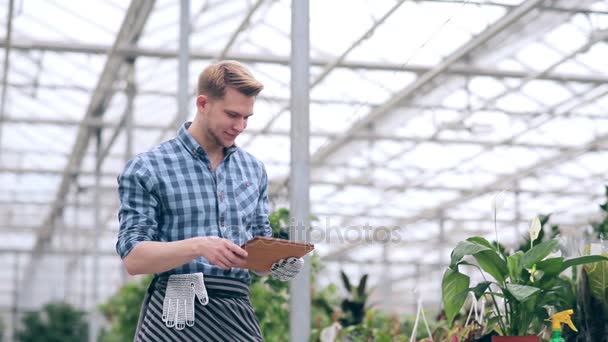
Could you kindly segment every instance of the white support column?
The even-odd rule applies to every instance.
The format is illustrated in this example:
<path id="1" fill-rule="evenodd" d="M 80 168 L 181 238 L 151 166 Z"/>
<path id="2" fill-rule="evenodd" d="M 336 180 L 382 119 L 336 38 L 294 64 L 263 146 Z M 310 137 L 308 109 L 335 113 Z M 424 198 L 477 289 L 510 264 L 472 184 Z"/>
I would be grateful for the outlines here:
<path id="1" fill-rule="evenodd" d="M 99 300 L 99 279 L 98 275 L 99 271 L 99 240 L 102 227 L 100 202 L 101 198 L 100 180 L 100 173 L 102 165 L 98 162 L 101 160 L 102 148 L 102 128 L 96 130 L 96 160 L 95 177 L 94 200 L 94 231 L 92 261 L 92 284 L 90 284 L 92 290 L 90 306 L 89 307 L 89 342 L 97 342 L 100 325 L 100 315 L 96 307 Z"/>
<path id="2" fill-rule="evenodd" d="M 178 104 L 178 118 L 175 122 L 177 125 L 176 129 L 188 119 L 189 115 L 188 111 L 189 95 L 188 86 L 189 88 L 189 74 L 190 48 L 189 44 L 190 24 L 190 0 L 181 0 L 180 5 L 180 15 L 178 65 L 178 94 L 177 98 Z"/>
<path id="3" fill-rule="evenodd" d="M 309 127 L 309 5 L 308 1 L 292 0 L 291 55 L 291 169 L 290 198 L 290 210 L 292 218 L 292 224 L 290 228 L 290 238 L 293 240 L 308 241 L 310 213 L 309 183 L 310 174 Z M 310 260 L 307 256 L 302 272 L 290 283 L 290 342 L 305 342 L 309 341 L 311 322 L 310 294 L 311 282 L 311 269 Z"/>
<path id="4" fill-rule="evenodd" d="M 13 280 L 13 292 L 12 307 L 10 325 L 8 328 L 8 341 L 15 341 L 15 334 L 20 324 L 19 298 L 21 294 L 19 290 L 20 290 L 20 257 L 19 253 L 14 253 L 13 270 L 14 277 Z M 0 340 L 2 337 L 0 334 Z"/>

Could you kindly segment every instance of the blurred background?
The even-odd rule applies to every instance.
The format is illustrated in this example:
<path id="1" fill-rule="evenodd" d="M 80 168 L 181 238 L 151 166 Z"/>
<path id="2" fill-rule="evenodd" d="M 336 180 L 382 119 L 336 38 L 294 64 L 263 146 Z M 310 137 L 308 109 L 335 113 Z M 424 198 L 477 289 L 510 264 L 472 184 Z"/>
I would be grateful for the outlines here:
<path id="1" fill-rule="evenodd" d="M 593 220 L 600 220 L 608 161 L 608 0 L 525 0 L 311 0 L 304 20 L 309 22 L 309 128 L 291 126 L 292 105 L 291 72 L 296 66 L 291 49 L 308 44 L 292 34 L 292 2 L 287 0 L 156 0 L 118 1 L 0 0 L 0 316 L 5 340 L 13 341 L 23 316 L 53 302 L 64 302 L 85 315 L 110 298 L 125 284 L 138 280 L 127 275 L 115 251 L 118 200 L 116 178 L 128 158 L 174 136 L 180 124 L 195 115 L 194 94 L 198 73 L 213 60 L 235 59 L 245 63 L 265 86 L 246 131 L 236 143 L 265 163 L 269 175 L 271 211 L 290 207 L 291 166 L 291 130 L 308 134 L 310 159 L 309 178 L 304 184 L 310 193 L 311 239 L 316 245 L 313 285 L 321 289 L 333 283 L 344 293 L 340 270 L 357 282 L 365 274 L 371 303 L 391 314 L 415 314 L 419 298 L 432 313 L 440 310 L 441 278 L 456 243 L 477 234 L 512 248 L 526 235 L 530 220 L 537 214 L 552 214 L 551 223 L 560 225 L 564 238 L 583 236 Z M 106 329 L 111 317 L 99 317 Z"/>

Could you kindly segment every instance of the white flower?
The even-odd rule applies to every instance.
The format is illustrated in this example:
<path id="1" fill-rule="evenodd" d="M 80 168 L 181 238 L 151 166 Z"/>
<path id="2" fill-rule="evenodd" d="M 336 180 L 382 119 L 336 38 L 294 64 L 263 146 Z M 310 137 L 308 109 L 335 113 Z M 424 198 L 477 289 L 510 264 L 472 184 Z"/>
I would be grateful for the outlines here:
<path id="1" fill-rule="evenodd" d="M 532 246 L 532 242 L 538 238 L 539 233 L 541 229 L 541 224 L 540 220 L 538 216 L 535 216 L 532 220 L 530 225 L 529 232 L 530 237 L 531 241 Z"/>

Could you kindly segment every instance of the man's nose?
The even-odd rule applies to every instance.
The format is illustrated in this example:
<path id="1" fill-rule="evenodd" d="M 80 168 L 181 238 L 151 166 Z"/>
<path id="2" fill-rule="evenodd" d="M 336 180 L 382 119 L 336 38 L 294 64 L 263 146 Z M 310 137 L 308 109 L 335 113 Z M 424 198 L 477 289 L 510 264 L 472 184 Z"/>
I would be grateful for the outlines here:
<path id="1" fill-rule="evenodd" d="M 234 126 L 234 129 L 239 132 L 240 132 L 244 131 L 247 125 L 247 121 L 244 119 L 238 119 Z"/>

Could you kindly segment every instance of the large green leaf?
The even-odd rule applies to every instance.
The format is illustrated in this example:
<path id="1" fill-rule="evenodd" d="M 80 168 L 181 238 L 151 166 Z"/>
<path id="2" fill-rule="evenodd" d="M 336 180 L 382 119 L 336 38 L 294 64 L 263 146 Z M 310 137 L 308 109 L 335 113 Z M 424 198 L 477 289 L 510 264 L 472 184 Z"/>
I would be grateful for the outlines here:
<path id="1" fill-rule="evenodd" d="M 563 266 L 564 258 L 562 257 L 555 257 L 551 258 L 548 258 L 537 263 L 536 269 L 544 272 L 546 276 L 559 274 L 563 271 L 562 266 Z"/>
<path id="2" fill-rule="evenodd" d="M 473 255 L 479 252 L 490 249 L 487 247 L 474 242 L 466 241 L 461 241 L 457 245 L 452 252 L 451 257 L 451 262 L 450 267 L 454 266 L 466 255 Z"/>
<path id="3" fill-rule="evenodd" d="M 565 261 L 564 262 L 562 266 L 562 270 L 564 270 L 572 266 L 584 264 L 588 264 L 606 261 L 608 261 L 608 257 L 601 255 L 588 255 L 586 256 L 585 256 L 569 259 Z"/>
<path id="4" fill-rule="evenodd" d="M 470 288 L 469 291 L 472 291 L 474 294 L 476 299 L 479 300 L 483 294 L 484 294 L 491 284 L 491 282 L 487 281 L 486 281 L 478 283 L 475 287 Z"/>
<path id="5" fill-rule="evenodd" d="M 591 295 L 605 306 L 608 305 L 608 262 L 606 261 L 587 264 L 583 266 L 588 278 Z"/>
<path id="6" fill-rule="evenodd" d="M 470 280 L 468 276 L 451 269 L 447 269 L 442 280 L 442 299 L 443 305 L 449 326 L 451 327 L 453 320 L 460 310 L 464 303 L 466 296 L 460 296 L 460 294 L 468 289 Z"/>
<path id="7" fill-rule="evenodd" d="M 513 282 L 519 281 L 521 270 L 522 272 L 521 259 L 523 255 L 524 255 L 522 251 L 519 251 L 515 253 L 514 254 L 507 257 L 507 265 L 508 273 L 510 277 Z"/>
<path id="8" fill-rule="evenodd" d="M 530 268 L 548 255 L 559 245 L 559 242 L 556 238 L 551 240 L 545 241 L 535 246 L 531 249 L 526 252 L 522 257 L 521 262 L 524 268 Z"/>
<path id="9" fill-rule="evenodd" d="M 489 248 L 490 249 L 494 249 L 494 246 L 488 241 L 485 238 L 477 236 L 475 236 L 473 237 L 467 238 L 466 241 L 472 242 Z"/>
<path id="10" fill-rule="evenodd" d="M 508 274 L 508 270 L 506 262 L 493 250 L 485 250 L 475 254 L 474 256 L 481 268 L 499 282 L 504 283 L 505 279 Z"/>
<path id="11" fill-rule="evenodd" d="M 350 281 L 346 274 L 342 271 L 340 271 L 340 273 L 344 286 L 349 293 L 351 293 L 352 289 L 352 287 L 350 283 Z"/>
<path id="12" fill-rule="evenodd" d="M 518 301 L 523 302 L 529 299 L 531 296 L 540 291 L 540 288 L 530 286 L 513 284 L 507 284 L 506 288 L 509 293 Z"/>

